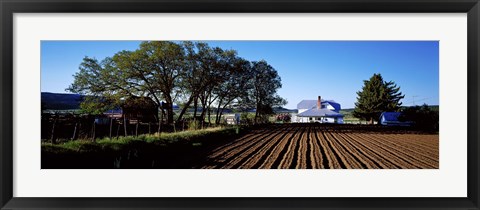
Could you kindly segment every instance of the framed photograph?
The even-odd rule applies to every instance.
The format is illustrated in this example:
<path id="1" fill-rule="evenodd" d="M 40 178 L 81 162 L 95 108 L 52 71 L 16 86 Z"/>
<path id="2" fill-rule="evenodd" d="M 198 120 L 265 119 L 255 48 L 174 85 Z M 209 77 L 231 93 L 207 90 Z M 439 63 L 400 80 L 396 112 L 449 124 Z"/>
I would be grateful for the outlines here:
<path id="1" fill-rule="evenodd" d="M 1 126 L 0 209 L 50 209 L 54 208 L 117 209 L 277 209 L 369 209 L 374 208 L 417 209 L 479 209 L 478 156 L 479 8 L 478 0 L 457 1 L 449 0 L 415 1 L 284 1 L 156 1 L 2 1 L 0 110 Z"/>

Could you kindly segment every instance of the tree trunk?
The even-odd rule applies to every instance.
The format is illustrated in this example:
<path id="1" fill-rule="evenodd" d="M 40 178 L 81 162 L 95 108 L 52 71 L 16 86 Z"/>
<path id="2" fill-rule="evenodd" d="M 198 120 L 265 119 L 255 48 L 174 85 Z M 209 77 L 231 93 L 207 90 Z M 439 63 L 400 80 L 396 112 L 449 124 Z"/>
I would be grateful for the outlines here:
<path id="1" fill-rule="evenodd" d="M 93 124 L 93 128 L 92 131 L 93 129 L 92 135 L 92 139 L 94 143 L 96 140 L 96 125 L 95 120 L 94 118 Z"/>
<path id="2" fill-rule="evenodd" d="M 200 115 L 201 123 L 200 121 L 201 125 L 201 129 L 203 129 L 204 128 L 205 118 L 207 110 L 207 97 L 204 95 L 200 97 L 200 101 L 202 106 L 202 111 Z"/>
<path id="3" fill-rule="evenodd" d="M 174 123 L 173 116 L 173 107 L 172 105 L 168 107 L 167 110 L 167 120 L 168 124 L 172 124 Z"/>
<path id="4" fill-rule="evenodd" d="M 128 135 L 127 132 L 127 121 L 125 116 L 124 114 L 123 119 L 124 123 L 123 121 L 124 127 L 124 136 L 126 137 Z"/>
<path id="5" fill-rule="evenodd" d="M 206 106 L 202 106 L 202 111 L 200 115 L 200 118 L 203 119 L 203 122 L 207 111 L 207 110 Z"/>
<path id="6" fill-rule="evenodd" d="M 167 113 L 167 122 L 168 124 L 172 124 L 173 122 L 173 102 L 171 96 L 167 94 L 165 98 L 167 105 L 166 109 Z"/>
<path id="7" fill-rule="evenodd" d="M 258 113 L 259 109 L 257 108 L 259 107 L 257 104 L 256 108 L 254 120 L 254 124 L 257 124 L 258 122 Z"/>
<path id="8" fill-rule="evenodd" d="M 193 118 L 196 119 L 197 110 L 198 106 L 198 97 L 195 97 L 194 102 L 193 106 L 194 104 L 194 109 Z"/>
<path id="9" fill-rule="evenodd" d="M 109 135 L 109 139 L 112 139 L 112 130 L 113 122 L 113 118 L 110 118 L 110 122 Z"/>
<path id="10" fill-rule="evenodd" d="M 231 101 L 227 103 L 222 107 L 222 108 L 219 115 L 219 119 L 221 119 L 223 112 L 226 107 Z M 235 125 L 236 124 L 236 120 L 234 116 Z"/>
<path id="11" fill-rule="evenodd" d="M 138 137 L 138 130 L 139 124 L 139 120 L 137 119 L 135 131 L 135 136 Z"/>
<path id="12" fill-rule="evenodd" d="M 206 106 L 203 106 L 202 109 L 201 116 L 200 114 L 201 123 L 200 121 L 201 125 L 202 130 L 204 125 L 205 120 L 206 108 Z"/>
<path id="13" fill-rule="evenodd" d="M 217 126 L 220 122 L 219 116 L 221 104 L 223 100 L 221 98 L 218 103 L 217 109 L 216 111 L 215 124 L 217 124 Z"/>
<path id="14" fill-rule="evenodd" d="M 207 97 L 208 101 L 207 107 L 208 109 L 208 117 L 209 127 L 211 124 L 211 107 L 213 103 L 217 98 L 218 96 L 213 98 L 212 100 L 212 96 L 211 94 Z"/>
<path id="15" fill-rule="evenodd" d="M 208 109 L 207 115 L 208 119 L 209 125 L 211 125 L 211 110 L 208 106 L 207 110 Z M 203 129 L 203 126 L 202 127 Z"/>
<path id="16" fill-rule="evenodd" d="M 198 97 L 195 97 L 193 107 L 194 108 L 193 119 L 194 130 L 198 129 L 197 128 L 197 117 L 196 117 L 198 105 Z M 191 129 L 190 127 L 189 129 Z"/>
<path id="17" fill-rule="evenodd" d="M 163 109 L 162 107 L 160 114 L 159 122 L 157 123 L 159 123 L 158 128 L 158 134 L 159 136 L 161 132 L 161 128 L 163 120 L 163 116 L 164 112 L 163 114 Z"/>
<path id="18" fill-rule="evenodd" d="M 190 97 L 189 99 L 182 110 L 181 111 L 177 119 L 177 122 L 180 122 L 182 120 L 183 116 L 187 110 L 193 100 L 193 97 Z"/>
<path id="19" fill-rule="evenodd" d="M 119 137 L 119 133 L 121 124 L 119 123 L 117 127 L 116 137 L 117 141 Z"/>

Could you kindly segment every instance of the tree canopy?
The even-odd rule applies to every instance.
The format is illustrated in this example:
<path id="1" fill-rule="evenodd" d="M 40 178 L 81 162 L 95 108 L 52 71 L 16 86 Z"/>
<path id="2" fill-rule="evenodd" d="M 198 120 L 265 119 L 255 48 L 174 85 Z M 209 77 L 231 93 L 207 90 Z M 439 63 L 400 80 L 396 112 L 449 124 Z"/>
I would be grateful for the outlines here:
<path id="1" fill-rule="evenodd" d="M 372 123 L 378 120 L 382 112 L 399 111 L 402 104 L 400 100 L 404 98 L 404 96 L 400 91 L 400 87 L 396 85 L 393 81 L 386 82 L 380 74 L 375 74 L 368 80 L 364 80 L 364 84 L 362 90 L 357 92 L 357 100 L 353 114 L 356 117 L 361 119 L 370 121 Z"/>
<path id="2" fill-rule="evenodd" d="M 146 41 L 141 43 L 138 49 L 131 51 L 121 51 L 100 61 L 89 57 L 85 57 L 74 77 L 74 82 L 66 89 L 68 91 L 102 99 L 94 98 L 84 101 L 82 106 L 88 109 L 92 113 L 101 113 L 106 107 L 119 106 L 126 98 L 135 97 L 147 97 L 151 99 L 162 113 L 166 113 L 166 122 L 170 124 L 175 121 L 174 116 L 173 103 L 182 106 L 176 121 L 181 121 L 188 108 L 193 105 L 195 118 L 198 105 L 202 107 L 202 111 L 200 115 L 202 119 L 215 108 L 216 112 L 215 122 L 219 123 L 224 109 L 233 107 L 256 108 L 256 118 L 266 114 L 270 114 L 273 106 L 283 105 L 287 102 L 276 93 L 281 86 L 281 80 L 276 70 L 264 60 L 251 62 L 240 57 L 235 50 L 225 50 L 218 47 L 210 47 L 207 43 L 199 42 Z"/>
<path id="3" fill-rule="evenodd" d="M 250 97 L 247 101 L 255 104 L 256 109 L 255 122 L 257 123 L 262 117 L 266 115 L 273 114 L 273 107 L 276 106 L 284 105 L 288 102 L 279 96 L 276 92 L 281 86 L 282 88 L 281 79 L 276 70 L 271 66 L 264 60 L 256 62 L 252 62 L 252 81 L 253 87 L 250 94 L 245 96 Z"/>

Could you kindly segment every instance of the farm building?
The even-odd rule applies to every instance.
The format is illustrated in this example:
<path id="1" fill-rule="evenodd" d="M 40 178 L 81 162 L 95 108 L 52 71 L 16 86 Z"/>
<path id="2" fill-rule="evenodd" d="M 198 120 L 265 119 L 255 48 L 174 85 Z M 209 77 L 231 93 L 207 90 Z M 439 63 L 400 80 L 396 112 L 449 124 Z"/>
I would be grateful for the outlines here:
<path id="1" fill-rule="evenodd" d="M 223 115 L 225 122 L 230 125 L 235 125 L 240 124 L 240 115 L 239 113 L 235 113 L 233 114 L 227 114 Z"/>
<path id="2" fill-rule="evenodd" d="M 127 121 L 131 123 L 139 121 L 140 122 L 157 122 L 158 113 L 158 109 L 152 99 L 145 97 L 134 97 L 132 96 L 124 101 L 120 107 L 115 109 L 109 110 L 103 113 L 103 116 L 97 116 L 95 122 L 98 124 L 106 124 L 110 123 L 110 118 L 119 119 L 125 117 Z"/>
<path id="3" fill-rule="evenodd" d="M 383 112 L 380 116 L 380 117 L 379 121 L 381 125 L 392 126 L 411 126 L 412 124 L 412 122 L 405 122 L 401 121 L 398 119 L 401 114 L 401 112 Z"/>
<path id="4" fill-rule="evenodd" d="M 341 106 L 340 104 L 332 100 L 322 100 L 320 95 L 317 100 L 303 100 L 297 105 L 298 113 L 292 116 L 292 122 L 300 122 L 304 123 L 307 122 L 330 123 L 343 124 L 343 115 L 339 113 Z"/>
<path id="5" fill-rule="evenodd" d="M 154 101 L 150 98 L 146 97 L 131 97 L 127 99 L 126 99 L 121 106 L 122 110 L 123 110 L 123 114 L 127 119 L 132 120 L 146 122 L 155 122 L 157 121 L 158 113 L 158 108 Z"/>

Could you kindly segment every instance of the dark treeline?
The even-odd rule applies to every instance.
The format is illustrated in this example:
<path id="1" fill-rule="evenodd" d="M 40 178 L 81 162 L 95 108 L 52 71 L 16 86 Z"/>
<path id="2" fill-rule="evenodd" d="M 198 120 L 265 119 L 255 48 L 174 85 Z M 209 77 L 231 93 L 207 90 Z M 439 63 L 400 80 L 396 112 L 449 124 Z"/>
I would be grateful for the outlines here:
<path id="1" fill-rule="evenodd" d="M 233 109 L 241 111 L 256 109 L 254 123 L 264 123 L 268 115 L 273 113 L 272 107 L 286 104 L 286 100 L 277 95 L 277 91 L 281 86 L 281 79 L 276 70 L 264 60 L 258 61 L 249 61 L 238 56 L 236 50 L 225 50 L 218 47 L 212 47 L 205 43 L 197 42 L 145 41 L 141 43 L 138 49 L 133 51 L 122 51 L 100 61 L 89 57 L 85 57 L 74 77 L 74 81 L 66 90 L 70 92 L 82 94 L 87 96 L 81 105 L 82 112 L 90 114 L 101 114 L 108 110 L 120 107 L 126 99 L 134 97 L 146 98 L 150 99 L 158 110 L 157 122 L 160 127 L 163 121 L 170 125 L 183 121 L 188 109 L 193 108 L 193 120 L 199 119 L 203 123 L 205 118 L 212 124 L 217 124 L 221 122 L 222 115 L 225 109 Z M 180 107 L 179 112 L 175 113 L 172 105 L 177 103 Z"/>

